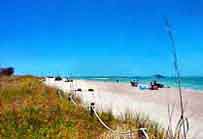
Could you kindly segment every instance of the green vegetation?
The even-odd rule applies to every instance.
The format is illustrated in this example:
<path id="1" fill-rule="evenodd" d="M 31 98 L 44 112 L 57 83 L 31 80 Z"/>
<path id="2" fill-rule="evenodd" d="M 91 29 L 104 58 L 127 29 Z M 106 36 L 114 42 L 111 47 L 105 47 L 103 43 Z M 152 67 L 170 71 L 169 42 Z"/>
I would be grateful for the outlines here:
<path id="1" fill-rule="evenodd" d="M 50 138 L 79 139 L 114 138 L 116 137 L 106 130 L 98 121 L 95 117 L 91 117 L 89 113 L 85 108 L 78 106 L 73 105 L 66 97 L 62 98 L 59 97 L 56 89 L 46 86 L 40 82 L 39 78 L 34 77 L 30 76 L 25 76 L 23 77 L 1 77 L 0 80 L 0 138 L 30 138 L 37 139 Z M 119 120 L 114 118 L 111 112 L 107 113 L 102 112 L 100 115 L 104 122 L 111 126 L 112 128 L 125 130 L 130 129 L 136 129 L 142 127 L 147 127 L 150 139 L 162 139 L 164 135 L 164 130 L 154 123 L 148 119 L 141 115 L 139 115 L 135 118 L 131 118 L 131 116 L 127 115 L 123 116 L 125 120 Z M 140 135 L 137 133 L 131 136 L 135 139 Z"/>

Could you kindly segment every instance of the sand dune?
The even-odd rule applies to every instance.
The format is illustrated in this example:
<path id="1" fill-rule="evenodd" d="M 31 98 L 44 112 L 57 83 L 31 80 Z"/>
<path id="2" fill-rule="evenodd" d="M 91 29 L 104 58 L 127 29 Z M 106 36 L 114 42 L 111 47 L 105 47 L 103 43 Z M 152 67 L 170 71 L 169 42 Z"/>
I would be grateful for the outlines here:
<path id="1" fill-rule="evenodd" d="M 172 124 L 174 127 L 179 119 L 180 114 L 179 101 L 178 96 L 177 89 L 173 88 L 166 88 L 155 91 L 147 90 L 144 91 L 137 88 L 131 87 L 130 85 L 121 83 L 99 82 L 93 81 L 80 80 L 76 80 L 73 87 L 76 89 L 80 88 L 84 91 L 75 93 L 82 99 L 83 104 L 88 105 L 92 102 L 95 102 L 97 111 L 107 111 L 111 110 L 115 116 L 120 116 L 128 112 L 135 114 L 136 112 L 143 113 L 149 116 L 150 119 L 155 121 L 159 123 L 166 128 L 168 124 L 168 105 L 173 106 L 174 104 L 174 109 L 173 120 Z M 197 92 L 190 90 L 183 90 L 184 104 L 186 112 L 185 113 L 186 117 L 189 119 L 190 125 L 189 138 L 203 139 L 203 92 Z M 62 81 L 57 81 L 57 82 L 52 79 L 47 79 L 45 83 L 48 85 L 56 87 L 68 92 L 73 89 L 70 84 Z M 87 90 L 92 87 L 95 91 L 93 92 L 88 92 Z"/>

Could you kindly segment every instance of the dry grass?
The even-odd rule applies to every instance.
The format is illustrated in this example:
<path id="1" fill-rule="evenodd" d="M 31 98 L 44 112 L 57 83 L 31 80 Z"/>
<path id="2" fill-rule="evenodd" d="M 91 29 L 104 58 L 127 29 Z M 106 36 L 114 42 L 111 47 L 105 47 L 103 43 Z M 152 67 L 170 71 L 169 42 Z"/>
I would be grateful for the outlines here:
<path id="1" fill-rule="evenodd" d="M 134 133 L 129 136 L 121 136 L 115 135 L 107 131 L 98 121 L 95 117 L 91 117 L 88 111 L 80 106 L 76 106 L 69 102 L 65 94 L 63 97 L 59 97 L 56 89 L 48 87 L 41 83 L 39 79 L 31 76 L 25 76 L 23 77 L 1 77 L 0 80 L 0 138 L 35 138 L 39 139 L 44 138 L 88 139 L 94 139 L 98 138 L 103 139 L 115 139 L 119 138 L 122 139 L 129 138 L 138 139 L 140 135 L 138 131 Z M 100 115 L 104 122 L 114 129 L 127 131 L 125 130 L 130 129 L 136 129 L 142 127 L 147 128 L 150 139 L 163 139 L 165 132 L 159 125 L 151 121 L 143 115 L 139 114 L 133 118 L 128 114 L 124 115 L 122 119 L 115 119 L 111 112 L 107 113 L 102 112 Z"/>
<path id="2" fill-rule="evenodd" d="M 57 95 L 57 91 L 56 89 L 44 86 L 39 80 L 31 77 L 13 77 L 1 79 L 0 86 L 0 124 L 0 138 L 23 138 L 21 137 L 30 138 L 46 138 L 50 137 L 55 138 L 68 138 L 72 139 L 77 138 L 77 139 L 94 138 L 103 132 L 103 129 L 96 120 L 91 117 L 84 109 L 80 107 L 76 107 L 64 99 L 60 99 Z"/>

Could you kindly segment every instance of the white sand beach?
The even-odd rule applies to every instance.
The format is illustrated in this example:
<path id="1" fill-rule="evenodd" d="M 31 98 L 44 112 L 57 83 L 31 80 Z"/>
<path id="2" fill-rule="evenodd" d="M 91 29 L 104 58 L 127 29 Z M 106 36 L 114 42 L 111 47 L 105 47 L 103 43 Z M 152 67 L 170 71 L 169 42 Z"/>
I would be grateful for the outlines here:
<path id="1" fill-rule="evenodd" d="M 81 88 L 83 92 L 76 92 L 76 95 L 80 97 L 83 104 L 88 105 L 92 102 L 95 102 L 96 108 L 99 111 L 112 111 L 115 116 L 122 116 L 127 112 L 133 114 L 138 113 L 142 113 L 149 117 L 150 119 L 155 121 L 161 124 L 165 128 L 167 128 L 169 119 L 168 114 L 168 104 L 171 108 L 174 104 L 174 111 L 172 121 L 172 126 L 175 127 L 180 117 L 179 99 L 177 89 L 173 88 L 165 88 L 154 91 L 150 90 L 139 90 L 138 88 L 132 87 L 129 84 L 119 83 L 102 82 L 82 80 L 74 80 L 74 89 Z M 185 114 L 189 121 L 190 125 L 190 129 L 188 135 L 190 139 L 203 139 L 203 92 L 197 92 L 190 90 L 183 90 L 183 94 L 185 110 Z M 47 85 L 59 88 L 66 92 L 70 92 L 71 89 L 73 89 L 69 83 L 62 81 L 54 81 L 54 79 L 47 79 L 45 82 Z M 87 92 L 90 88 L 94 89 L 94 92 Z"/>

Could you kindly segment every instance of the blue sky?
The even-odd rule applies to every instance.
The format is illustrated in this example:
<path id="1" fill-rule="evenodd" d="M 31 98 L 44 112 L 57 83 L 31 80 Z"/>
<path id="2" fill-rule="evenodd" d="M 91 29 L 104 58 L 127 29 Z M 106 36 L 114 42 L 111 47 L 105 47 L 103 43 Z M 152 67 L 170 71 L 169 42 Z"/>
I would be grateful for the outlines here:
<path id="1" fill-rule="evenodd" d="M 165 30 L 163 18 L 167 16 L 173 25 L 174 33 L 176 40 L 178 55 L 182 75 L 203 75 L 203 54 L 203 1 L 199 0 L 155 0 L 151 1 L 147 0 L 70 0 L 7 0 L 0 2 L 0 62 L 1 66 L 11 66 L 15 67 L 18 74 L 64 74 L 71 73 L 75 75 L 149 75 L 159 73 L 166 75 L 173 75 L 172 59 L 170 51 L 170 43 Z"/>

